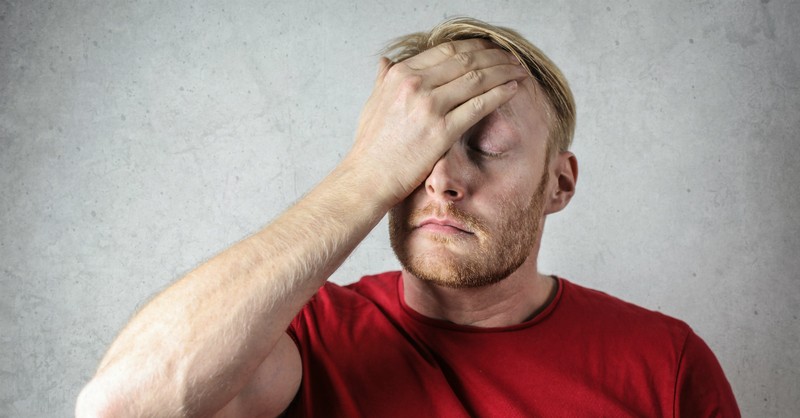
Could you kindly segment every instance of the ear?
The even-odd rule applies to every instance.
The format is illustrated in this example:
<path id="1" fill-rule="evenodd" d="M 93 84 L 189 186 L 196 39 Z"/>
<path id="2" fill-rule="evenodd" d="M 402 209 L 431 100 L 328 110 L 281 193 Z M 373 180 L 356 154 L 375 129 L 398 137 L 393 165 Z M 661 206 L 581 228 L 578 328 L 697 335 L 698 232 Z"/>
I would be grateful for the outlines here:
<path id="1" fill-rule="evenodd" d="M 575 192 L 578 174 L 578 165 L 577 160 L 574 154 L 568 151 L 563 151 L 556 154 L 550 164 L 551 176 L 550 184 L 555 183 L 548 188 L 547 203 L 545 209 L 546 215 L 558 212 L 565 208 L 571 199 Z"/>

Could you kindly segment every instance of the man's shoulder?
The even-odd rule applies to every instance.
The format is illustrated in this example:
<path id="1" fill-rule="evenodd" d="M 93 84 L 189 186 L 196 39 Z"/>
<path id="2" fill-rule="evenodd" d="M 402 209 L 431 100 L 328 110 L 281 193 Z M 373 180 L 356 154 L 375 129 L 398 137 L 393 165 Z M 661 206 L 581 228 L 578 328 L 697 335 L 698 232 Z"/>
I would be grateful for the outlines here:
<path id="1" fill-rule="evenodd" d="M 681 340 L 692 332 L 690 326 L 684 321 L 658 311 L 652 310 L 599 290 L 583 286 L 561 278 L 564 293 L 562 297 L 566 313 L 587 324 L 603 323 L 605 329 L 617 330 L 621 333 L 629 333 L 634 331 L 640 335 L 662 335 Z"/>
<path id="2" fill-rule="evenodd" d="M 387 301 L 392 299 L 397 292 L 397 286 L 401 273 L 400 271 L 390 271 L 382 273 L 362 276 L 359 280 L 346 284 L 340 284 L 330 281 L 325 283 L 311 300 L 312 304 L 322 303 L 339 305 L 356 306 L 362 303 L 367 303 L 371 304 L 377 301 Z"/>
<path id="3" fill-rule="evenodd" d="M 401 271 L 389 271 L 381 273 L 362 276 L 356 281 L 345 284 L 339 284 L 329 280 L 319 291 L 326 292 L 336 294 L 361 294 L 375 292 L 390 292 L 395 290 L 398 281 L 401 275 Z"/>
<path id="4" fill-rule="evenodd" d="M 380 273 L 362 276 L 360 279 L 354 282 L 343 286 L 343 287 L 358 293 L 373 291 L 395 291 L 398 281 L 401 276 L 401 271 L 388 271 Z"/>

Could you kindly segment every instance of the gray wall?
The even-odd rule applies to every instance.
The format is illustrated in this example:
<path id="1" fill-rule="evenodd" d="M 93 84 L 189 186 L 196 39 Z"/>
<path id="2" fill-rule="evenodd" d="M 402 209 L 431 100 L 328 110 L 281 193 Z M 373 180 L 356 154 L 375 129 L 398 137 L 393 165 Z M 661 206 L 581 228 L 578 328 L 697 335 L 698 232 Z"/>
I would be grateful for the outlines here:
<path id="1" fill-rule="evenodd" d="M 548 221 L 541 261 L 543 269 L 688 321 L 715 351 L 728 375 L 745 417 L 800 417 L 800 205 L 799 86 L 800 1 L 497 1 L 418 1 L 312 2 L 242 1 L 212 6 L 116 1 L 101 2 L 0 1 L 0 411 L 2 417 L 68 416 L 75 397 L 116 333 L 144 301 L 204 259 L 263 225 L 325 175 L 348 149 L 360 109 L 370 91 L 379 49 L 390 37 L 429 27 L 445 17 L 466 14 L 519 29 L 561 65 L 575 92 L 580 112 L 575 147 L 581 166 L 578 193 L 569 208 Z M 333 278 L 344 284 L 364 273 L 397 268 L 381 224 Z"/>

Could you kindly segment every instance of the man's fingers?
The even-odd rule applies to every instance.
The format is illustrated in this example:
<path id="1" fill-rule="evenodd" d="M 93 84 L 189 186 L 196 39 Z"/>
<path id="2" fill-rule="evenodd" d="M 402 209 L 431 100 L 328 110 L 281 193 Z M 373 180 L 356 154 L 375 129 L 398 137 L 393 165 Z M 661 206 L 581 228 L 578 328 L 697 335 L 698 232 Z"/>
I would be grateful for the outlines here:
<path id="1" fill-rule="evenodd" d="M 498 48 L 492 48 L 490 49 L 480 50 L 468 52 L 461 52 L 438 64 L 425 70 L 426 75 L 424 83 L 431 88 L 435 88 L 457 79 L 469 72 L 494 67 L 500 65 L 517 65 L 521 66 L 520 62 L 510 53 Z"/>
<path id="2" fill-rule="evenodd" d="M 523 65 L 505 64 L 483 69 L 470 71 L 458 78 L 433 90 L 434 107 L 442 114 L 446 113 L 464 103 L 512 80 L 521 80 L 529 76 Z"/>
<path id="3" fill-rule="evenodd" d="M 503 104 L 509 101 L 519 89 L 519 82 L 515 80 L 510 81 L 495 87 L 484 93 L 474 97 L 458 106 L 445 116 L 445 123 L 446 129 L 450 136 L 459 137 L 470 128 Z"/>
<path id="4" fill-rule="evenodd" d="M 467 39 L 443 43 L 424 51 L 419 54 L 402 62 L 413 70 L 419 70 L 434 66 L 460 53 L 466 53 L 479 50 L 492 49 L 497 49 L 497 46 L 489 41 L 482 39 Z"/>

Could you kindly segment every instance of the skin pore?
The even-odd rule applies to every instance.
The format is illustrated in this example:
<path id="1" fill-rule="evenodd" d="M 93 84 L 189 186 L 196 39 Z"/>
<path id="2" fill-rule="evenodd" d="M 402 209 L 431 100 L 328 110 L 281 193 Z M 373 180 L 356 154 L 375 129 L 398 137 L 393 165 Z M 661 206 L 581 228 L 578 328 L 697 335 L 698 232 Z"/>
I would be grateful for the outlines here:
<path id="1" fill-rule="evenodd" d="M 403 267 L 404 298 L 409 306 L 425 316 L 474 326 L 504 326 L 522 322 L 543 308 L 555 293 L 556 287 L 554 278 L 538 274 L 537 257 L 545 214 L 559 210 L 553 197 L 558 195 L 563 167 L 573 167 L 574 156 L 569 153 L 552 154 L 548 148 L 547 108 L 531 79 L 521 82 L 520 93 L 467 132 L 436 164 L 424 183 L 390 212 L 390 237 L 392 245 Z"/>

